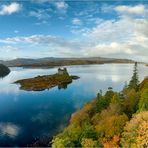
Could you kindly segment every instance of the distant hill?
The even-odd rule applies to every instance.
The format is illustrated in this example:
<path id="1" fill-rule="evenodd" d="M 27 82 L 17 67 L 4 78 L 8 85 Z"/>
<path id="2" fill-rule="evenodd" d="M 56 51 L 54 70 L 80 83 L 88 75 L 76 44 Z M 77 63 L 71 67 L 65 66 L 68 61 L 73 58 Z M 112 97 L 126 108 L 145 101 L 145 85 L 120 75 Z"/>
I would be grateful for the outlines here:
<path id="1" fill-rule="evenodd" d="M 0 63 L 3 64 L 4 64 L 11 67 L 15 66 L 20 67 L 51 67 L 56 66 L 73 65 L 79 65 L 96 64 L 113 63 L 133 63 L 134 61 L 127 59 L 120 59 L 112 58 L 96 57 L 80 58 L 57 58 L 51 57 L 48 57 L 44 58 L 34 59 L 20 58 L 16 59 L 7 61 L 4 61 L 0 60 Z"/>
<path id="2" fill-rule="evenodd" d="M 9 74 L 10 73 L 10 69 L 6 66 L 2 64 L 0 64 L 0 77 L 3 77 Z"/>

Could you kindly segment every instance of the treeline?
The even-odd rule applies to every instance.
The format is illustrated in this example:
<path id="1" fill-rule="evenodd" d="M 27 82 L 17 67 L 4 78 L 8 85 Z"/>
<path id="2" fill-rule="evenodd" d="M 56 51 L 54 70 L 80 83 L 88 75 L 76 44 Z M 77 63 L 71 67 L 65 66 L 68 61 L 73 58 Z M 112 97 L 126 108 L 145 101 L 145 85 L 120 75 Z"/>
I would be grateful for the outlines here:
<path id="1" fill-rule="evenodd" d="M 110 86 L 107 92 L 103 95 L 101 90 L 97 95 L 95 99 L 91 102 L 86 104 L 83 108 L 72 115 L 69 126 L 65 128 L 63 132 L 54 137 L 52 143 L 52 147 L 58 148 L 67 147 L 148 147 L 148 76 L 139 84 L 137 69 L 137 63 L 135 63 L 133 75 L 128 85 L 124 87 L 121 92 L 115 92 Z"/>

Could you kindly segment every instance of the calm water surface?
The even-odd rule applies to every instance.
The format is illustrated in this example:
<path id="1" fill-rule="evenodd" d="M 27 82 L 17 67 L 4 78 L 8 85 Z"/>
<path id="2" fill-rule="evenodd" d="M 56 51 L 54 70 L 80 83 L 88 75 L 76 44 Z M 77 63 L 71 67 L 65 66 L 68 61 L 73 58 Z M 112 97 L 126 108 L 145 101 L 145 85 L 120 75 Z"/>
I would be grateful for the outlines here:
<path id="1" fill-rule="evenodd" d="M 29 69 L 15 68 L 11 68 L 11 73 L 3 79 L 0 79 L 0 146 L 25 146 L 33 142 L 35 138 L 40 138 L 45 136 L 52 137 L 56 133 L 62 130 L 68 123 L 68 121 L 72 113 L 81 108 L 83 104 L 92 99 L 96 96 L 97 93 L 101 88 L 104 92 L 110 85 L 113 89 L 118 91 L 122 89 L 125 83 L 125 82 L 129 80 L 132 74 L 133 68 L 133 64 L 106 64 L 102 65 L 97 65 L 75 66 L 67 66 L 68 70 L 70 74 L 82 77 L 72 83 L 65 89 L 58 89 L 58 87 L 52 88 L 53 89 L 37 92 L 30 92 L 24 91 L 19 89 L 19 85 L 13 84 L 15 80 L 33 77 L 38 75 L 53 74 L 57 72 L 57 68 L 49 69 Z M 142 64 L 138 65 L 139 75 L 139 79 L 142 80 L 148 73 L 148 68 Z"/>

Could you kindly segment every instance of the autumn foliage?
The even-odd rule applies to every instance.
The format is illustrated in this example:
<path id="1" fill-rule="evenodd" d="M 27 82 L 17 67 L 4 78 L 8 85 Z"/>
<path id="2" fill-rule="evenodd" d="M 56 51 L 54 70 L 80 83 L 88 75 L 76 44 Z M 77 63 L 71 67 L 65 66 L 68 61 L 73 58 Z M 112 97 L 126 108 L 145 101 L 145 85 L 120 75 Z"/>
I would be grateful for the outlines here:
<path id="1" fill-rule="evenodd" d="M 103 96 L 100 91 L 97 95 L 95 99 L 85 105 L 83 108 L 72 115 L 69 126 L 65 128 L 63 132 L 54 137 L 52 142 L 53 142 L 52 146 L 56 148 L 65 147 L 103 147 L 108 148 L 115 147 L 113 148 L 122 147 L 148 147 L 148 76 L 139 84 L 137 74 L 137 70 L 134 70 L 134 73 L 129 85 L 120 92 L 114 92 L 111 87 Z"/>

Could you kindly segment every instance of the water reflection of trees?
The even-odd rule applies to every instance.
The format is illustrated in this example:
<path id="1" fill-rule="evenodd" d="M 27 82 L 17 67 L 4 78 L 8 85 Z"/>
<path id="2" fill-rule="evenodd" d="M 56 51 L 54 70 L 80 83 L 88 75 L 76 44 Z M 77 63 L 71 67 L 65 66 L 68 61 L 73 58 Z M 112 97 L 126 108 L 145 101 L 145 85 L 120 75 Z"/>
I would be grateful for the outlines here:
<path id="1" fill-rule="evenodd" d="M 68 82 L 70 83 L 63 83 L 58 85 L 58 89 L 60 90 L 61 89 L 67 89 L 68 85 L 72 83 L 73 82 Z"/>
<path id="2" fill-rule="evenodd" d="M 4 74 L 0 75 L 0 79 L 2 79 L 8 75 L 9 73 L 8 74 Z"/>

